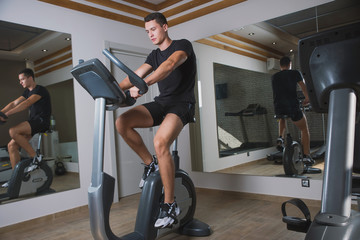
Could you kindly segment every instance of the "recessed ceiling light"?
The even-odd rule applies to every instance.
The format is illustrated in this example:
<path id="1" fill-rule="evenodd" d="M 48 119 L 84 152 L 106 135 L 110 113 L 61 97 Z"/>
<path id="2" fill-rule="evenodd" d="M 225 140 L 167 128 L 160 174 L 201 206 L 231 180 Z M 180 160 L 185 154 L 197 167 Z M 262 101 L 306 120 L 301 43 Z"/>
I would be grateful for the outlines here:
<path id="1" fill-rule="evenodd" d="M 247 35 L 252 36 L 256 34 L 252 32 Z"/>
<path id="2" fill-rule="evenodd" d="M 290 49 L 290 52 L 293 52 L 293 49 Z"/>
<path id="3" fill-rule="evenodd" d="M 272 45 L 276 45 L 277 43 L 276 42 L 272 42 Z"/>
<path id="4" fill-rule="evenodd" d="M 237 31 L 244 30 L 244 27 L 240 27 L 240 28 L 234 30 Z"/>
<path id="5" fill-rule="evenodd" d="M 49 51 L 47 49 L 42 49 L 41 51 L 45 52 Z"/>
<path id="6" fill-rule="evenodd" d="M 65 39 L 66 41 L 70 41 L 72 39 L 70 37 L 66 37 Z"/>

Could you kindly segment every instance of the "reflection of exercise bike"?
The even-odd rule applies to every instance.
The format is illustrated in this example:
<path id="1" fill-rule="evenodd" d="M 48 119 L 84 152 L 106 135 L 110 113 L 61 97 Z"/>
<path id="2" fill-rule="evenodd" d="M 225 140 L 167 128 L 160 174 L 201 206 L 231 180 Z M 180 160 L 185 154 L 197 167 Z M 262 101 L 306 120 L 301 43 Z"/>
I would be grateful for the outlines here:
<path id="1" fill-rule="evenodd" d="M 50 188 L 53 178 L 52 170 L 50 168 L 44 160 L 39 163 L 30 158 L 22 160 L 16 165 L 8 182 L 8 188 L 6 193 L 0 195 L 0 202 L 21 197 L 27 195 L 33 194 L 38 195 L 46 194 L 56 192 Z M 42 135 L 44 133 L 39 133 L 38 146 L 36 152 L 37 156 L 40 156 L 40 150 Z M 34 165 L 34 170 L 28 171 L 29 167 Z"/>
<path id="2" fill-rule="evenodd" d="M 359 33 L 360 23 L 350 25 L 316 34 L 299 41 L 300 64 L 309 92 L 309 96 L 313 109 L 317 112 L 328 112 L 328 120 L 323 183 L 321 209 L 312 222 L 309 218 L 305 219 L 284 216 L 283 221 L 287 223 L 289 229 L 306 233 L 305 240 L 358 240 L 360 235 L 360 212 L 352 210 L 352 194 L 354 190 L 352 186 L 352 173 L 360 169 L 353 168 L 354 160 L 358 162 L 356 155 L 360 135 L 356 131 L 355 118 L 360 106 L 360 80 L 359 75 L 360 57 L 360 37 Z"/>
<path id="3" fill-rule="evenodd" d="M 317 168 L 313 168 L 309 166 L 307 166 L 305 162 L 303 160 L 303 154 L 302 145 L 298 142 L 293 140 L 292 136 L 288 130 L 287 123 L 287 118 L 289 118 L 289 116 L 285 115 L 276 115 L 275 118 L 278 119 L 285 119 L 286 133 L 285 145 L 283 150 L 282 159 L 283 166 L 284 168 L 285 176 L 299 177 L 299 175 L 307 173 L 321 173 L 321 170 Z"/>
<path id="4" fill-rule="evenodd" d="M 0 158 L 0 183 L 6 182 L 11 178 L 12 172 L 13 171 L 11 165 L 7 149 L 7 147 L 1 147 L 0 150 L 1 151 L 4 153 Z"/>
<path id="5" fill-rule="evenodd" d="M 193 183 L 186 172 L 178 169 L 178 163 L 174 163 L 177 166 L 175 176 L 175 196 L 178 204 L 182 212 L 178 218 L 178 223 L 171 229 L 156 229 L 154 225 L 159 213 L 160 203 L 163 197 L 162 190 L 163 189 L 161 179 L 159 172 L 152 173 L 145 181 L 141 194 L 134 232 L 119 238 L 112 232 L 109 222 L 109 216 L 114 194 L 115 179 L 109 175 L 103 172 L 103 168 L 105 117 L 106 110 L 114 110 L 119 107 L 125 107 L 134 104 L 135 100 L 131 98 L 128 91 L 125 93 L 121 90 L 117 82 L 105 66 L 97 59 L 92 59 L 85 62 L 81 61 L 71 72 L 76 80 L 82 85 L 95 100 L 95 126 L 93 156 L 93 164 L 91 184 L 88 190 L 90 221 L 92 233 L 95 239 L 132 239 L 136 240 L 145 239 L 154 239 L 168 230 L 172 231 L 177 230 L 183 234 L 197 236 L 206 236 L 210 234 L 210 229 L 208 225 L 197 220 L 193 219 L 196 202 L 196 195 Z M 103 52 L 111 61 L 128 75 L 131 82 L 140 89 L 141 94 L 147 93 L 147 87 L 146 83 L 108 51 L 104 50 Z M 178 159 L 175 149 L 173 153 L 174 160 Z"/>

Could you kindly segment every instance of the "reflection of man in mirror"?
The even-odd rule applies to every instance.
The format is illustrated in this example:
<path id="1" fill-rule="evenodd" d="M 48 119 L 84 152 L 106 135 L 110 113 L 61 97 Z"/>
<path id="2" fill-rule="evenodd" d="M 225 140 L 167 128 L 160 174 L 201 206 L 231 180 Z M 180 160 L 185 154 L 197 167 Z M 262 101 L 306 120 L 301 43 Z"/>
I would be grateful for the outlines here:
<path id="1" fill-rule="evenodd" d="M 149 75 L 145 80 L 148 85 L 158 83 L 160 95 L 155 97 L 154 101 L 146 104 L 134 107 L 123 114 L 116 120 L 116 129 L 127 143 L 140 157 L 144 161 L 145 165 L 144 173 L 139 185 L 140 189 L 143 185 L 145 180 L 151 173 L 159 168 L 162 181 L 164 188 L 164 204 L 161 204 L 161 209 L 159 217 L 154 226 L 160 228 L 169 227 L 177 221 L 180 210 L 175 201 L 174 196 L 174 184 L 175 174 L 174 163 L 170 151 L 170 146 L 185 125 L 193 120 L 195 110 L 194 106 L 195 102 L 194 90 L 196 70 L 196 57 L 193 50 L 192 44 L 187 40 L 171 40 L 168 35 L 168 26 L 166 18 L 160 13 L 152 13 L 145 18 L 145 29 L 150 39 L 158 48 L 150 53 L 145 62 L 134 72 L 142 78 Z M 156 154 L 156 157 L 151 155 L 135 128 L 147 128 L 160 125 L 153 140 Z M 126 78 L 119 84 L 122 90 L 129 89 L 132 97 L 136 98 L 140 97 L 138 88 L 132 86 L 128 78 Z"/>
<path id="2" fill-rule="evenodd" d="M 24 149 L 28 154 L 32 158 L 36 157 L 36 153 L 29 142 L 29 141 L 34 134 L 48 130 L 50 125 L 51 105 L 50 97 L 49 93 L 45 87 L 36 84 L 33 70 L 26 68 L 19 73 L 19 81 L 25 90 L 22 95 L 7 105 L 1 110 L 0 121 L 5 122 L 10 115 L 29 109 L 29 116 L 28 120 L 10 128 L 9 133 L 11 139 L 8 145 L 8 150 L 12 168 L 14 168 L 21 158 L 19 151 L 20 148 Z M 7 182 L 2 187 L 8 187 Z M 37 160 L 41 162 L 41 159 Z"/>
<path id="3" fill-rule="evenodd" d="M 301 110 L 299 100 L 297 94 L 297 85 L 299 85 L 305 97 L 302 103 L 304 106 L 309 104 L 309 99 L 305 83 L 300 72 L 296 70 L 291 70 L 291 61 L 289 57 L 284 57 L 280 59 L 280 67 L 281 71 L 272 76 L 272 83 L 275 115 L 285 115 L 289 116 L 294 124 L 298 127 L 301 132 L 301 143 L 303 147 L 304 159 L 303 158 L 304 163 L 310 166 L 314 164 L 314 160 L 310 157 L 310 136 L 306 117 Z M 284 144 L 284 138 L 286 127 L 286 119 L 279 119 L 279 137 L 277 140 L 278 150 L 281 150 Z"/>

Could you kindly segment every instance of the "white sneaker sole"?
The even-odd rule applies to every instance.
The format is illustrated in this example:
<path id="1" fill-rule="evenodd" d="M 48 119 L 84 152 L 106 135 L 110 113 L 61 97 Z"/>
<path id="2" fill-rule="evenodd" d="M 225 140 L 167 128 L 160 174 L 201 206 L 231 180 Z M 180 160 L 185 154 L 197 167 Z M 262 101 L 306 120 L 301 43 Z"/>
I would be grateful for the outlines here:
<path id="1" fill-rule="evenodd" d="M 157 228 L 164 228 L 171 227 L 174 222 L 174 219 L 170 217 L 166 217 L 162 219 L 157 219 L 157 220 L 154 225 L 156 229 Z M 177 218 L 180 214 L 181 213 L 180 208 L 178 208 L 174 211 L 176 211 L 176 216 Z"/>

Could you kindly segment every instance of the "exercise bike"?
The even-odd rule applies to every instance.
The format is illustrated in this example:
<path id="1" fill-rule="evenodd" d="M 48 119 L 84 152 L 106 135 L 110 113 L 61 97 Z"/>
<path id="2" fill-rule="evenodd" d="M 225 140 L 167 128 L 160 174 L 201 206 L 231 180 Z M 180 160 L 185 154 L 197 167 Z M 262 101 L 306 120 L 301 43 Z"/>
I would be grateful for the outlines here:
<path id="1" fill-rule="evenodd" d="M 312 222 L 308 217 L 306 219 L 284 216 L 283 221 L 287 223 L 288 229 L 305 232 L 307 240 L 358 240 L 360 236 L 360 213 L 351 209 L 353 171 L 358 169 L 354 168 L 354 150 L 355 142 L 359 143 L 360 133 L 356 133 L 355 117 L 360 105 L 360 80 L 358 72 L 360 51 L 360 22 L 335 29 L 322 32 L 300 40 L 299 44 L 300 64 L 308 89 L 311 104 L 316 112 L 328 112 L 327 138 L 326 143 L 324 176 L 320 211 Z"/>
<path id="2" fill-rule="evenodd" d="M 168 231 L 177 231 L 181 234 L 196 236 L 206 236 L 211 234 L 210 227 L 206 224 L 193 218 L 196 205 L 196 195 L 194 186 L 190 178 L 187 173 L 179 168 L 179 159 L 175 148 L 173 152 L 176 167 L 175 178 L 175 196 L 178 204 L 182 212 L 178 218 L 179 222 L 170 229 L 156 229 L 154 225 L 160 210 L 160 203 L 163 197 L 163 189 L 160 175 L 158 171 L 152 173 L 145 181 L 142 191 L 139 204 L 134 232 L 118 238 L 112 231 L 109 224 L 109 216 L 114 194 L 115 180 L 113 177 L 103 172 L 105 114 L 106 110 L 112 111 L 120 107 L 124 107 L 129 106 L 135 103 L 135 99 L 131 98 L 129 91 L 123 92 L 115 79 L 105 66 L 97 59 L 92 59 L 84 62 L 82 59 L 79 64 L 70 71 L 74 77 L 80 84 L 95 100 L 95 108 L 93 157 L 92 174 L 91 184 L 88 191 L 91 231 L 94 239 L 122 239 L 127 240 L 154 239 L 164 234 Z M 132 84 L 139 88 L 141 94 L 145 94 L 148 89 L 146 83 L 106 49 L 103 52 L 114 64 L 127 74 Z M 175 146 L 178 144 L 175 140 Z"/>
<path id="3" fill-rule="evenodd" d="M 301 177 L 306 178 L 306 176 L 302 176 L 302 174 L 306 174 L 321 173 L 321 169 L 311 167 L 306 165 L 303 159 L 303 152 L 302 145 L 298 141 L 294 141 L 289 131 L 288 132 L 287 119 L 290 117 L 287 115 L 275 115 L 275 119 L 285 119 L 286 135 L 285 144 L 282 155 L 282 161 L 285 174 L 284 176 L 289 177 Z"/>
<path id="4" fill-rule="evenodd" d="M 27 158 L 20 161 L 15 167 L 12 172 L 8 185 L 7 192 L 0 195 L 0 202 L 9 200 L 32 194 L 39 195 L 47 194 L 56 192 L 50 188 L 53 180 L 53 175 L 52 171 L 45 161 L 37 162 L 31 158 Z M 37 156 L 41 155 L 40 151 L 42 135 L 45 133 L 38 133 L 39 135 L 38 144 L 36 152 Z M 34 170 L 29 171 L 29 167 L 35 165 Z"/>

